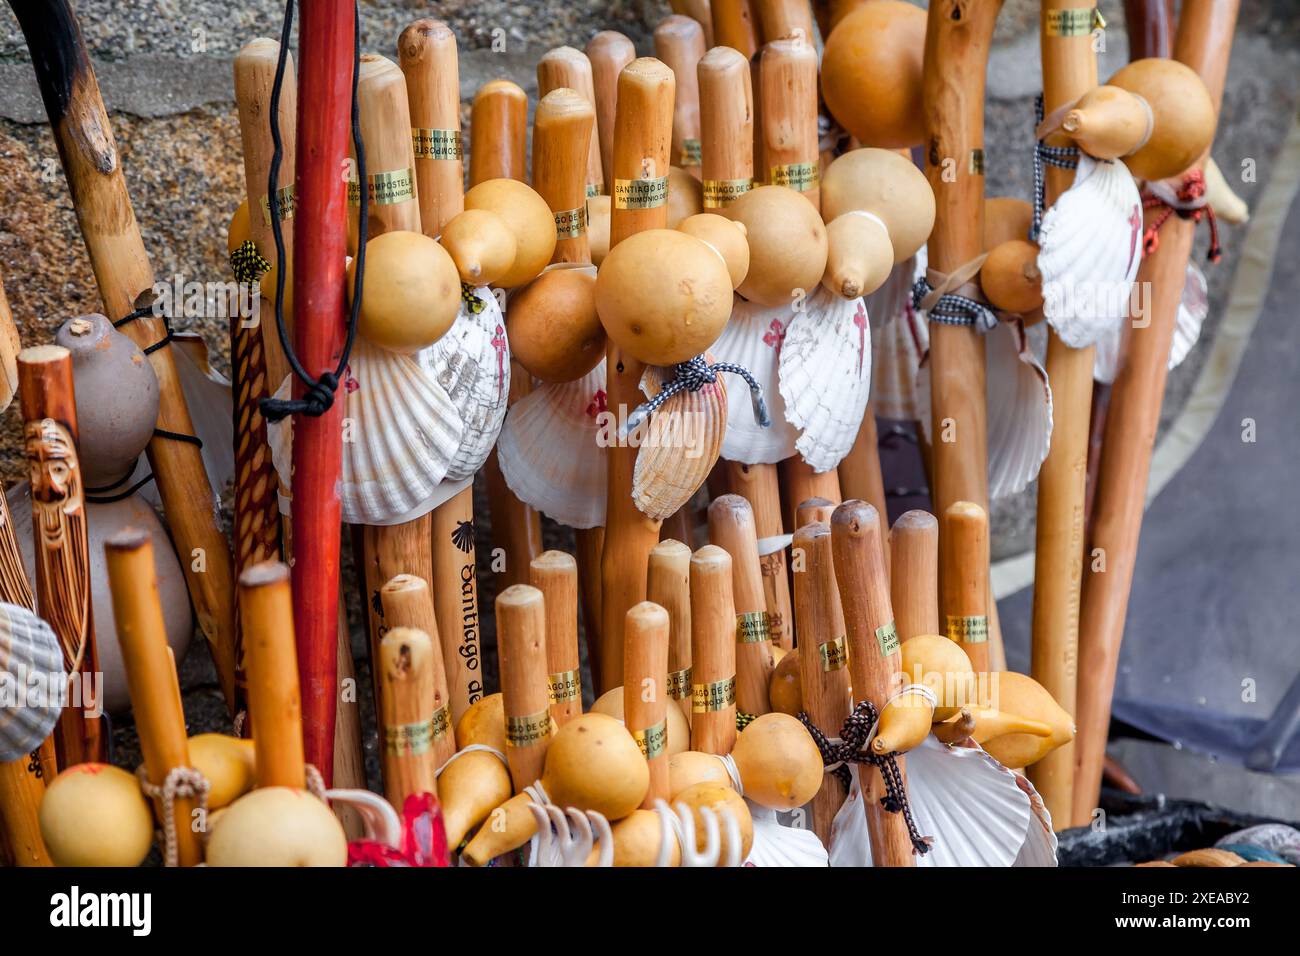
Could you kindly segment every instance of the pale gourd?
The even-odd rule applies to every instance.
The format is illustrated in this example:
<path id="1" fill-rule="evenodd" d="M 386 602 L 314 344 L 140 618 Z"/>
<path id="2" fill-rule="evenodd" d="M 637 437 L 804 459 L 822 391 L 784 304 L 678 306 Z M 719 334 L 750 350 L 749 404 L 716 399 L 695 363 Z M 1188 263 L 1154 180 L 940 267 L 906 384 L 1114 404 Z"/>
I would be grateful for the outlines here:
<path id="1" fill-rule="evenodd" d="M 1153 120 L 1150 136 L 1146 143 L 1123 159 L 1135 177 L 1150 180 L 1170 178 L 1186 171 L 1210 146 L 1217 120 L 1214 104 L 1204 83 L 1194 70 L 1174 59 L 1147 58 L 1130 62 L 1110 78 L 1108 84 L 1141 96 L 1150 108 Z"/>
<path id="2" fill-rule="evenodd" d="M 732 753 L 747 798 L 763 806 L 780 811 L 788 811 L 806 804 L 816 795 L 824 777 L 824 766 L 820 752 L 808 731 L 797 718 L 782 713 L 768 713 L 755 718 L 738 735 Z"/>
<path id="3" fill-rule="evenodd" d="M 205 853 L 207 865 L 214 867 L 342 867 L 347 864 L 347 838 L 338 819 L 325 803 L 306 791 L 285 787 L 267 787 L 254 790 L 228 806 L 214 826 Z"/>
<path id="4" fill-rule="evenodd" d="M 784 655 L 776 665 L 769 679 L 769 703 L 772 710 L 792 716 L 796 716 L 803 710 L 802 689 L 798 658 L 798 647 Z"/>
<path id="5" fill-rule="evenodd" d="M 455 738 L 458 749 L 462 749 L 472 744 L 488 746 L 504 753 L 506 746 L 505 725 L 503 695 L 499 692 L 482 697 L 467 708 L 456 725 Z"/>
<path id="6" fill-rule="evenodd" d="M 730 847 L 725 826 L 720 814 L 728 812 L 734 816 L 738 824 L 741 838 L 741 847 L 739 858 L 742 863 L 748 856 L 753 844 L 753 823 L 751 814 L 745 800 L 729 785 L 705 782 L 690 787 L 673 797 L 673 809 L 682 803 L 692 815 L 694 822 L 697 852 L 703 852 L 706 845 L 706 825 L 701 809 L 708 808 L 719 816 L 720 865 L 726 861 Z"/>
<path id="7" fill-rule="evenodd" d="M 700 181 L 682 169 L 674 166 L 669 171 L 667 208 L 668 214 L 667 222 L 669 228 L 677 228 L 682 221 L 701 212 L 703 208 L 703 200 L 702 185 Z"/>
<path id="8" fill-rule="evenodd" d="M 986 298 L 996 309 L 1015 314 L 1028 313 L 1043 306 L 1042 277 L 1037 265 L 1039 249 L 1037 245 L 1022 239 L 1012 239 L 993 247 L 980 270 L 980 284 Z"/>
<path id="9" fill-rule="evenodd" d="M 745 225 L 751 263 L 745 279 L 736 290 L 747 300 L 768 307 L 788 306 L 800 296 L 810 294 L 817 287 L 825 271 L 828 252 L 828 240 L 825 226 L 816 207 L 803 194 L 784 186 L 761 186 L 745 193 L 727 208 L 727 216 Z"/>
<path id="10" fill-rule="evenodd" d="M 525 284 L 541 273 L 552 258 L 557 240 L 554 216 L 544 199 L 527 185 L 516 180 L 500 178 L 481 182 L 469 190 L 464 196 L 465 210 L 481 209 L 493 212 L 503 220 L 516 239 L 515 259 L 508 271 L 495 283 L 503 288 L 512 288 Z"/>
<path id="11" fill-rule="evenodd" d="M 460 306 L 460 280 L 451 256 L 433 239 L 420 233 L 394 230 L 367 241 L 365 272 L 358 332 L 374 345 L 400 353 L 414 353 L 435 343 L 448 331 L 455 320 Z M 353 296 L 357 260 L 353 259 L 348 268 L 348 296 Z"/>
<path id="12" fill-rule="evenodd" d="M 887 230 L 882 220 L 872 214 L 851 210 L 837 217 L 827 225 L 828 245 L 827 269 L 821 283 L 829 291 L 848 300 L 875 292 L 887 280 L 894 265 L 894 253 Z"/>
<path id="13" fill-rule="evenodd" d="M 667 752 L 670 757 L 688 750 L 690 743 L 690 727 L 680 707 L 671 706 L 666 709 Z M 592 705 L 591 712 L 604 714 L 620 721 L 624 721 L 623 687 L 617 687 L 605 692 Z"/>
<path id="14" fill-rule="evenodd" d="M 893 262 L 900 263 L 914 255 L 928 239 L 933 229 L 936 212 L 933 190 L 923 174 L 909 159 L 892 150 L 863 148 L 850 151 L 835 159 L 827 168 L 822 180 L 820 209 L 828 223 L 852 210 L 870 212 L 885 224 L 893 251 Z"/>
<path id="15" fill-rule="evenodd" d="M 517 239 L 503 218 L 488 209 L 467 209 L 450 219 L 443 228 L 439 241 L 452 257 L 462 282 L 477 287 L 495 284 L 508 274 L 516 258 Z"/>
<path id="16" fill-rule="evenodd" d="M 590 372 L 604 356 L 606 336 L 596 312 L 595 299 L 595 276 L 576 269 L 557 268 L 544 273 L 512 296 L 506 316 L 511 355 L 530 374 L 548 384 L 575 381 Z"/>
<path id="17" fill-rule="evenodd" d="M 670 800 L 682 791 L 699 783 L 707 782 L 730 786 L 731 780 L 729 773 L 717 755 L 703 752 L 686 750 L 671 756 L 669 763 L 669 792 Z"/>
<path id="18" fill-rule="evenodd" d="M 60 773 L 46 788 L 38 814 L 42 838 L 54 865 L 68 867 L 135 867 L 143 862 L 152 846 L 154 833 L 152 813 L 135 776 L 119 768 L 99 763 L 85 763 L 72 766 Z"/>
<path id="19" fill-rule="evenodd" d="M 745 226 L 741 223 L 713 213 L 700 213 L 684 219 L 676 228 L 703 241 L 717 252 L 723 259 L 730 275 L 733 289 L 739 287 L 749 271 L 750 258 Z"/>
<path id="20" fill-rule="evenodd" d="M 191 766 L 204 775 L 210 786 L 207 803 L 208 810 L 215 810 L 228 805 L 255 786 L 255 750 L 253 740 L 207 732 L 188 739 L 188 754 Z"/>
<path id="21" fill-rule="evenodd" d="M 438 796 L 443 812 L 443 819 L 448 845 L 454 851 L 469 832 L 487 819 L 492 810 L 508 800 L 513 792 L 511 778 L 505 763 L 494 754 L 478 750 L 462 753 L 450 762 L 438 777 Z"/>

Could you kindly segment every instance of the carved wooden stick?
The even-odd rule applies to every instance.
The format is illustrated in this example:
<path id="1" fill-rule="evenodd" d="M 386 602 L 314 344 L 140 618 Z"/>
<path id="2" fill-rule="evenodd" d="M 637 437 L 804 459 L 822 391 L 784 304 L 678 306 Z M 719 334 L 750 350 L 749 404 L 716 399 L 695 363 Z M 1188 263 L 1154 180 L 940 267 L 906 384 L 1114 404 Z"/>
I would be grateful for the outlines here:
<path id="1" fill-rule="evenodd" d="M 378 594 L 383 608 L 385 627 L 389 629 L 401 627 L 421 631 L 440 649 L 434 604 L 427 582 L 414 575 L 400 574 L 386 582 Z M 444 660 L 440 650 L 429 666 L 429 676 L 431 711 L 431 750 L 435 769 L 450 759 L 456 749 L 454 738 Z"/>
<path id="2" fill-rule="evenodd" d="M 946 636 L 963 646 L 976 673 L 989 671 L 991 654 L 988 624 L 988 518 L 983 508 L 970 502 L 956 502 L 944 512 L 940 536 L 942 604 L 945 610 Z"/>
<path id="3" fill-rule="evenodd" d="M 713 27 L 713 41 L 716 46 L 725 46 L 737 50 L 748 60 L 755 54 L 759 47 L 759 42 L 757 18 L 752 6 L 752 0 L 711 0 L 711 8 Z"/>
<path id="4" fill-rule="evenodd" d="M 445 223 L 464 209 L 463 150 L 460 123 L 459 68 L 455 35 L 444 22 L 420 18 L 405 28 L 398 39 L 399 64 L 406 81 L 421 223 L 426 235 L 438 237 Z"/>
<path id="5" fill-rule="evenodd" d="M 575 559 L 565 552 L 551 550 L 533 559 L 530 566 L 530 584 L 543 594 L 546 621 L 545 638 L 549 687 L 550 713 L 557 726 L 561 726 L 582 713 L 582 685 L 577 628 L 578 598 L 578 571 Z"/>
<path id="6" fill-rule="evenodd" d="M 628 37 L 615 31 L 601 31 L 594 35 L 585 49 L 592 67 L 595 103 L 597 116 L 597 130 L 604 181 L 604 194 L 612 195 L 614 176 L 614 137 L 619 73 L 636 58 L 635 48 Z"/>
<path id="7" fill-rule="evenodd" d="M 385 797 L 400 812 L 408 796 L 421 793 L 437 794 L 435 772 L 441 763 L 434 750 L 434 741 L 439 734 L 444 739 L 450 736 L 446 709 L 436 709 L 433 673 L 438 654 L 429 635 L 415 628 L 395 627 L 388 630 L 380 642 L 380 653 L 376 663 L 382 689 L 380 716 Z"/>
<path id="8" fill-rule="evenodd" d="M 654 31 L 655 54 L 673 71 L 676 84 L 674 108 L 671 163 L 699 178 L 701 162 L 700 104 L 697 67 L 706 50 L 704 32 L 700 24 L 689 16 L 673 15 L 661 21 Z"/>
<path id="9" fill-rule="evenodd" d="M 301 699 L 298 682 L 285 677 L 298 672 L 289 569 L 280 562 L 266 562 L 246 570 L 239 579 L 239 596 L 245 629 L 245 649 L 249 682 L 248 687 L 249 716 L 253 723 L 258 787 L 281 786 L 304 789 L 306 782 Z"/>
<path id="10" fill-rule="evenodd" d="M 586 54 L 572 47 L 564 46 L 549 51 L 538 61 L 537 70 L 539 96 L 543 99 L 555 89 L 570 88 L 592 107 L 592 131 L 588 139 L 584 183 L 584 196 L 602 195 L 605 187 L 599 136 L 595 132 L 596 104 L 592 63 Z M 535 154 L 533 162 L 535 185 L 538 162 Z"/>
<path id="11" fill-rule="evenodd" d="M 647 599 L 665 608 L 669 616 L 669 631 L 667 691 L 669 698 L 676 701 L 689 722 L 691 718 L 691 646 L 690 567 L 691 553 L 688 546 L 677 540 L 668 539 L 660 542 L 651 552 L 648 564 Z"/>
<path id="12" fill-rule="evenodd" d="M 714 545 L 708 545 L 695 552 L 690 561 L 692 719 L 691 724 L 691 750 L 716 754 L 730 754 L 736 735 L 736 676 L 735 607 L 732 596 L 732 558 L 725 550 Z"/>
<path id="13" fill-rule="evenodd" d="M 507 80 L 492 80 L 482 86 L 475 95 L 471 109 L 470 186 L 495 178 L 510 178 L 525 181 L 527 173 L 525 158 L 527 107 L 527 94 L 516 84 Z"/>
<path id="14" fill-rule="evenodd" d="M 897 621 L 898 637 L 904 642 L 915 636 L 940 634 L 938 583 L 939 559 L 939 527 L 937 519 L 927 511 L 913 510 L 902 514 L 894 524 L 889 541 L 892 554 L 891 601 Z"/>
<path id="15" fill-rule="evenodd" d="M 626 618 L 623 693 L 625 725 L 638 744 L 650 770 L 650 783 L 642 808 L 653 809 L 655 799 L 669 799 L 667 733 L 666 716 L 669 698 L 666 690 L 668 669 L 669 619 L 667 610 L 647 600 L 629 609 Z"/>
<path id="16" fill-rule="evenodd" d="M 541 590 L 527 585 L 514 585 L 500 593 L 495 600 L 502 690 L 506 729 L 507 757 L 516 794 L 541 777 L 551 736 L 551 721 L 549 702 L 544 599 Z"/>
<path id="17" fill-rule="evenodd" d="M 769 712 L 768 685 L 774 662 L 752 509 L 743 497 L 728 494 L 715 499 L 708 510 L 710 542 L 725 549 L 731 556 L 733 571 L 733 592 L 736 615 L 734 632 L 736 644 L 736 705 L 742 713 L 757 716 Z"/>

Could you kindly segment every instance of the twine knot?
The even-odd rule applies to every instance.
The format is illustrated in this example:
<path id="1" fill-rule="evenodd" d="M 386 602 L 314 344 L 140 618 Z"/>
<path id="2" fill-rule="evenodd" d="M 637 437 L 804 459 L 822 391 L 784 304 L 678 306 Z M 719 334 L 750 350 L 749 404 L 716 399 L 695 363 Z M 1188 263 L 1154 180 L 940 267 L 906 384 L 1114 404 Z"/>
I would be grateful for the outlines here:
<path id="1" fill-rule="evenodd" d="M 674 366 L 675 377 L 669 382 L 652 398 L 638 405 L 629 416 L 621 431 L 623 438 L 636 429 L 673 396 L 683 391 L 697 392 L 707 384 L 716 383 L 720 372 L 739 375 L 749 386 L 755 420 L 763 427 L 769 427 L 771 422 L 762 387 L 746 368 L 734 363 L 720 362 L 710 365 L 702 354 Z"/>
<path id="2" fill-rule="evenodd" d="M 320 417 L 332 407 L 339 382 L 338 378 L 333 372 L 325 371 L 314 381 L 307 383 L 302 398 L 296 399 L 286 399 L 264 398 L 258 401 L 263 417 L 269 422 L 278 422 L 292 414 L 302 414 L 312 417 Z"/>
<path id="3" fill-rule="evenodd" d="M 188 767 L 175 767 L 168 772 L 161 785 L 155 785 L 147 778 L 145 765 L 141 765 L 137 770 L 137 776 L 141 790 L 146 796 L 160 803 L 164 840 L 164 867 L 176 867 L 180 863 L 174 810 L 176 799 L 195 799 L 202 813 L 206 816 L 210 783 L 199 770 Z"/>
<path id="4" fill-rule="evenodd" d="M 1208 221 L 1210 232 L 1210 247 L 1206 256 L 1210 262 L 1217 263 L 1222 259 L 1222 253 L 1216 216 L 1207 199 L 1207 186 L 1202 169 L 1193 168 L 1183 174 L 1176 189 L 1167 182 L 1159 181 L 1148 183 L 1142 197 L 1144 208 L 1161 210 L 1144 232 L 1143 243 L 1144 255 L 1151 255 L 1159 248 L 1159 230 L 1174 215 L 1197 224 L 1204 219 Z"/>

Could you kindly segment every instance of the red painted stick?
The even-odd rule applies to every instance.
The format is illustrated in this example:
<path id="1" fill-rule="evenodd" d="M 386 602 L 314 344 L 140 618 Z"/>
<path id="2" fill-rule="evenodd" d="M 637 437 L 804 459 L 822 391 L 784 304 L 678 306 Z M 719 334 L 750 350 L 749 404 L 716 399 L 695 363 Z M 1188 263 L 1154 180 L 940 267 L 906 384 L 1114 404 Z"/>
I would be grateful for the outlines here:
<path id="1" fill-rule="evenodd" d="M 294 299 L 295 307 L 294 348 L 306 372 L 313 377 L 336 368 L 346 341 L 345 293 L 346 195 L 342 169 L 348 149 L 355 20 L 351 0 L 315 0 L 300 7 L 299 102 L 310 108 L 299 109 L 297 127 Z M 320 770 L 328 787 L 331 780 L 337 699 L 337 627 L 341 507 L 336 488 L 341 475 L 341 430 L 344 405 L 341 396 L 321 417 L 299 416 L 294 420 L 293 467 L 293 555 L 292 582 L 306 760 Z M 300 380 L 294 383 L 294 398 L 301 398 L 305 390 Z"/>

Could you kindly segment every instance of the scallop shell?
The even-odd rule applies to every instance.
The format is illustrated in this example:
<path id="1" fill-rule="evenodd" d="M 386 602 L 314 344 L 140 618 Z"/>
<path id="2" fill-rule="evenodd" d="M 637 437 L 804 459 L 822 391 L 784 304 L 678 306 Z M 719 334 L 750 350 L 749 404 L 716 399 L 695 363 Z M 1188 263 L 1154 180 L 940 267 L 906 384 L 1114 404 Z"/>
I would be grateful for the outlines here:
<path id="1" fill-rule="evenodd" d="M 1199 339 L 1204 320 L 1208 313 L 1208 290 L 1205 276 L 1194 263 L 1188 262 L 1183 290 L 1177 314 L 1168 367 L 1173 370 L 1185 359 Z M 1095 352 L 1094 379 L 1104 384 L 1111 384 L 1117 374 L 1125 323 L 1121 323 L 1098 339 Z"/>
<path id="2" fill-rule="evenodd" d="M 819 473 L 835 468 L 851 449 L 857 437 L 869 397 L 871 381 L 871 339 L 866 308 L 862 298 L 848 300 L 820 287 L 789 325 L 779 360 L 779 389 L 786 406 L 785 418 L 800 431 L 795 447 L 806 463 Z"/>
<path id="3" fill-rule="evenodd" d="M 579 381 L 542 385 L 517 401 L 509 410 L 497 444 L 498 462 L 508 487 L 522 501 L 556 521 L 582 530 L 604 525 L 607 478 L 605 449 L 598 444 L 601 413 L 605 412 L 605 360 Z"/>
<path id="4" fill-rule="evenodd" d="M 755 420 L 750 402 L 736 401 L 729 404 L 727 427 L 721 453 L 723 458 L 748 464 L 773 464 L 795 454 L 796 429 L 786 421 L 784 401 L 777 386 L 779 371 L 779 357 L 792 314 L 788 307 L 764 308 L 736 296 L 731 316 L 719 338 L 710 349 L 719 361 L 737 364 L 747 369 L 763 389 L 771 420 L 771 426 L 763 427 Z"/>
<path id="5" fill-rule="evenodd" d="M 504 319 L 496 299 L 487 288 L 472 289 L 473 302 L 462 301 L 460 312 L 448 333 L 433 345 L 419 352 L 415 359 L 447 392 L 462 421 L 460 444 L 447 471 L 447 478 L 453 481 L 471 478 L 485 462 L 498 436 L 506 413 L 510 381 L 510 357 Z"/>
<path id="6" fill-rule="evenodd" d="M 1081 154 L 1074 183 L 1045 214 L 1038 239 L 1040 247 L 1038 266 L 1042 275 L 1045 318 L 1067 346 L 1081 348 L 1094 344 L 1102 335 L 1123 321 L 1141 257 L 1142 203 L 1131 174 L 1121 161 L 1098 161 Z"/>
<path id="7" fill-rule="evenodd" d="M 776 811 L 747 800 L 752 819 L 753 831 L 753 840 L 750 853 L 744 862 L 744 866 L 767 867 L 825 867 L 829 865 L 828 853 L 821 841 L 811 829 L 784 826 L 779 821 Z"/>
<path id="8" fill-rule="evenodd" d="M 1029 338 L 1021 322 L 999 322 L 985 337 L 986 365 L 986 420 L 989 496 L 994 500 L 1020 492 L 1036 478 L 1049 447 L 1053 424 L 1052 395 L 1046 372 L 1030 347 Z M 927 354 L 919 371 L 916 391 L 919 421 L 926 440 L 930 440 L 931 421 L 930 380 Z"/>
<path id="9" fill-rule="evenodd" d="M 917 830 L 932 840 L 930 851 L 917 858 L 917 866 L 937 867 L 960 866 L 975 867 L 1056 866 L 1056 842 L 1048 813 L 1030 782 L 1008 770 L 979 748 L 945 746 L 929 735 L 906 759 L 908 799 Z M 833 821 L 830 852 L 831 866 L 871 866 L 870 846 L 856 766 L 849 795 Z"/>
<path id="10" fill-rule="evenodd" d="M 344 523 L 391 526 L 424 515 L 448 496 L 439 488 L 461 444 L 462 420 L 445 389 L 410 356 L 381 349 L 357 337 L 341 390 L 345 397 L 342 471 L 339 489 Z M 292 417 L 268 426 L 268 437 L 277 471 L 286 488 L 291 480 Z M 277 399 L 289 396 L 292 382 L 290 377 L 276 392 Z"/>
<path id="11" fill-rule="evenodd" d="M 630 438 L 641 436 L 633 474 L 632 497 L 639 511 L 655 520 L 664 520 L 677 512 L 706 480 L 719 456 L 728 424 L 728 396 L 720 374 L 715 382 L 703 385 L 698 391 L 684 390 L 671 397 L 653 413 L 643 427 L 635 430 Z M 648 399 L 654 397 L 675 377 L 674 369 L 650 366 L 645 369 L 639 386 Z M 710 365 L 717 360 L 713 355 L 706 355 Z M 751 415 L 750 402 L 744 402 Z"/>
<path id="12" fill-rule="evenodd" d="M 18 760 L 37 748 L 50 734 L 61 712 L 61 693 L 65 671 L 61 646 L 51 627 L 33 612 L 18 605 L 0 602 L 0 763 Z"/>

